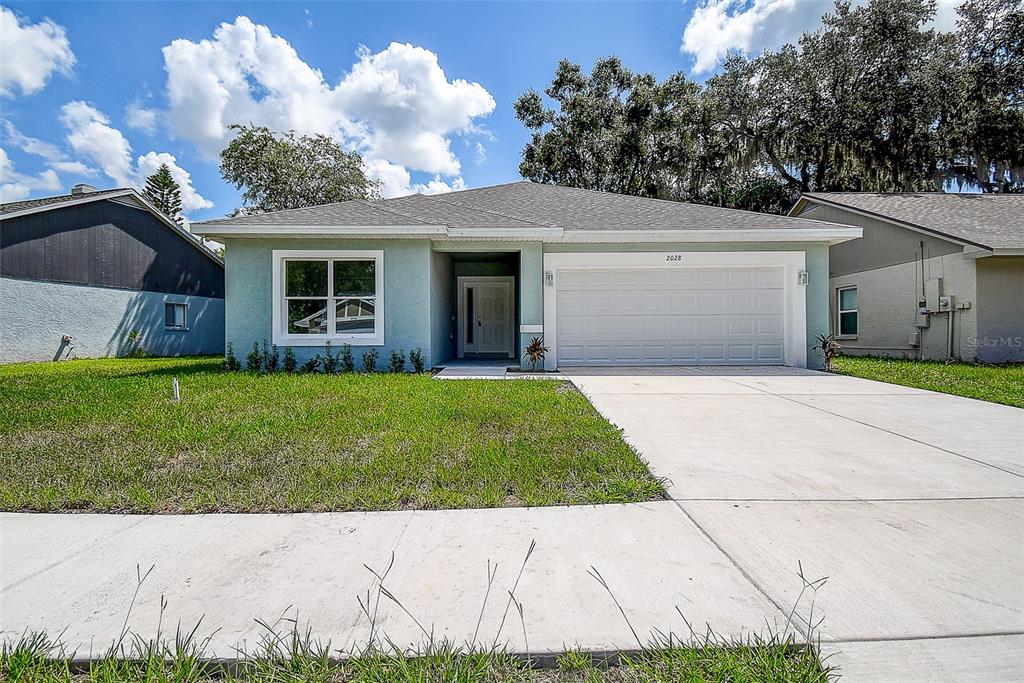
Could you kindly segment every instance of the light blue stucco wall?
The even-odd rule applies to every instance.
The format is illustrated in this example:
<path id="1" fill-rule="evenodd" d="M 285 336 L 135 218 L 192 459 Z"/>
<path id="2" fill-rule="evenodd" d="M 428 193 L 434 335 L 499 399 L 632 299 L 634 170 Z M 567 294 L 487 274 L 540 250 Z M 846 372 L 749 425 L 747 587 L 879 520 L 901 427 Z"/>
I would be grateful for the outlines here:
<path id="1" fill-rule="evenodd" d="M 128 337 L 132 330 L 139 330 L 139 347 L 151 355 L 166 356 L 220 354 L 224 349 L 224 300 L 212 298 L 41 281 L 0 278 L 0 362 L 48 361 L 64 358 L 85 358 L 121 355 L 131 350 Z M 188 330 L 167 330 L 164 324 L 165 302 L 188 303 Z M 67 344 L 62 342 L 64 334 L 74 338 Z"/>
<path id="2" fill-rule="evenodd" d="M 543 253 L 548 252 L 686 251 L 804 251 L 809 279 L 807 291 L 807 356 L 809 368 L 822 367 L 822 356 L 814 349 L 816 335 L 828 333 L 828 247 L 826 243 L 728 243 L 638 244 L 544 244 L 537 242 L 475 242 L 431 244 L 429 240 L 338 240 L 234 239 L 226 243 L 227 340 L 233 343 L 236 355 L 242 360 L 254 342 L 272 339 L 272 251 L 276 249 L 363 249 L 384 251 L 385 345 L 380 350 L 379 367 L 383 367 L 392 348 L 407 352 L 419 346 L 430 366 L 442 363 L 452 355 L 451 318 L 454 313 L 453 263 L 445 255 L 450 252 L 518 252 L 520 261 L 517 326 L 543 325 Z M 323 351 L 323 347 L 294 347 L 300 362 Z M 538 332 L 519 332 L 519 354 Z M 352 347 L 357 360 L 366 347 Z"/>
<path id="3" fill-rule="evenodd" d="M 358 368 L 362 353 L 373 347 L 379 351 L 378 368 L 385 368 L 390 350 L 401 350 L 407 357 L 410 350 L 420 348 L 428 365 L 431 359 L 431 250 L 429 240 L 346 240 L 324 239 L 228 239 L 225 244 L 226 328 L 226 340 L 232 343 L 236 355 L 242 364 L 253 343 L 272 340 L 272 251 L 277 250 L 384 250 L 384 346 L 353 346 L 352 351 Z M 294 351 L 300 363 L 325 350 L 323 346 L 295 346 Z"/>

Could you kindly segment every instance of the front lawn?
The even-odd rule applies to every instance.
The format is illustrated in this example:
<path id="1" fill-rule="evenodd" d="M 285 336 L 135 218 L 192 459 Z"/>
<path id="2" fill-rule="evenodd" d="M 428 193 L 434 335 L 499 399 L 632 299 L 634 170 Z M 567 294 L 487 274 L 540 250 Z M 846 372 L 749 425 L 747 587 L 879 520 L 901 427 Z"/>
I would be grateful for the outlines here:
<path id="1" fill-rule="evenodd" d="M 663 487 L 619 435 L 570 384 L 554 381 L 439 381 L 425 375 L 264 375 L 220 372 L 220 359 L 118 359 L 0 366 L 0 509 L 7 511 L 228 512 L 371 510 L 529 506 L 643 501 L 662 497 Z M 180 378 L 181 401 L 172 401 L 172 377 Z"/>
<path id="2" fill-rule="evenodd" d="M 1024 364 L 1006 365 L 982 365 L 865 357 L 843 356 L 835 360 L 840 373 L 857 377 L 924 389 L 1024 408 Z"/>

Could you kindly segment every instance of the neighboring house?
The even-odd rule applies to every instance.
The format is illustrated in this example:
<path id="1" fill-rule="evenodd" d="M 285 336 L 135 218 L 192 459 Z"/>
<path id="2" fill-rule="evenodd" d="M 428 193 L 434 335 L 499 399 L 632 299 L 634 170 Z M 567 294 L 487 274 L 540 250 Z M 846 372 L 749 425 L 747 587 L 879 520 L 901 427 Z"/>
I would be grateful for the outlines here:
<path id="1" fill-rule="evenodd" d="M 819 367 L 823 359 L 812 348 L 816 334 L 828 332 L 827 258 L 829 245 L 860 236 L 860 229 L 777 216 L 525 182 L 437 195 L 342 203 L 211 221 L 192 225 L 193 231 L 226 244 L 226 336 L 239 354 L 264 340 L 295 349 L 300 362 L 331 345 L 351 344 L 356 355 L 376 346 L 383 367 L 390 351 L 421 349 L 430 365 L 442 365 L 454 358 L 505 358 L 524 365 L 523 350 L 533 336 L 542 336 L 548 349 L 545 368 L 590 365 L 780 364 Z"/>
<path id="2" fill-rule="evenodd" d="M 96 190 L 80 184 L 68 195 L 0 204 L 0 362 L 54 360 L 62 358 L 122 355 L 139 349 L 154 355 L 221 354 L 224 348 L 224 273 L 222 261 L 194 237 L 153 207 L 143 196 L 131 189 Z"/>
<path id="3" fill-rule="evenodd" d="M 834 245 L 830 248 L 830 292 L 833 330 L 846 353 L 944 360 L 952 358 L 990 362 L 1024 361 L 1024 194 L 884 193 L 812 193 L 803 195 L 789 215 L 863 227 L 863 239 Z"/>

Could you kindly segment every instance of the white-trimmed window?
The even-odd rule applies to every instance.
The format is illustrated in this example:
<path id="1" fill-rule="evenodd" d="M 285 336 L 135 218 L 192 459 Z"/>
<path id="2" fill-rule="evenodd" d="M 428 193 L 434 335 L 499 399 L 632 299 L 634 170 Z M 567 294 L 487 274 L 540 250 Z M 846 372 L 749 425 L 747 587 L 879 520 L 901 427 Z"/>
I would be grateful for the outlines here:
<path id="1" fill-rule="evenodd" d="M 837 337 L 855 337 L 858 332 L 859 319 L 858 308 L 858 291 L 857 286 L 838 288 L 837 293 Z"/>
<path id="2" fill-rule="evenodd" d="M 384 344 L 383 314 L 383 251 L 313 251 L 281 250 L 273 252 L 274 264 L 274 342 L 283 345 L 321 345 L 326 342 L 380 345 Z"/>
<path id="3" fill-rule="evenodd" d="M 187 303 L 169 302 L 165 302 L 165 328 L 169 330 L 187 330 L 187 311 L 188 307 Z"/>

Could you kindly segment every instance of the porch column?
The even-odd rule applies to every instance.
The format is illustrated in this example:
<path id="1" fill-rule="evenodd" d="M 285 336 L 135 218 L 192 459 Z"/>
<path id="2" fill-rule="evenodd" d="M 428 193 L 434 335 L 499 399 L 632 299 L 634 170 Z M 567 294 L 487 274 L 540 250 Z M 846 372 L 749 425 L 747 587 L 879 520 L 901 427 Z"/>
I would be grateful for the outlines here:
<path id="1" fill-rule="evenodd" d="M 525 348 L 533 337 L 543 336 L 543 245 L 540 241 L 523 244 L 520 254 L 520 271 L 519 276 L 520 300 L 519 323 L 521 366 L 524 370 L 530 369 L 530 364 L 524 356 Z"/>

